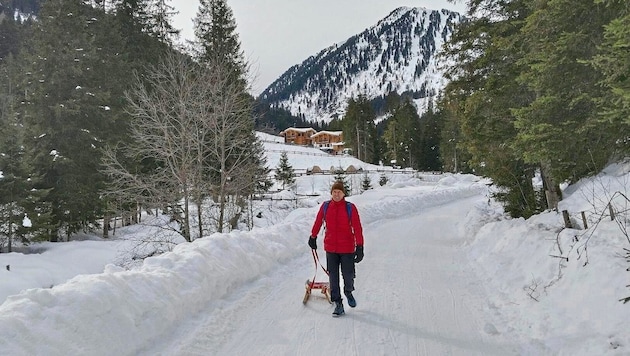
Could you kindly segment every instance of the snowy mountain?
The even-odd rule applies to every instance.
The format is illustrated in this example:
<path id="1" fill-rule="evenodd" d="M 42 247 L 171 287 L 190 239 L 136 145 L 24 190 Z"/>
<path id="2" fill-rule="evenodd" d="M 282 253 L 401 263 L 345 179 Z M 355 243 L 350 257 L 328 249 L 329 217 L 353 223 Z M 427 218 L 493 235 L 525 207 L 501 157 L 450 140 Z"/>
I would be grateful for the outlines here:
<path id="1" fill-rule="evenodd" d="M 383 98 L 393 92 L 412 95 L 421 112 L 446 84 L 440 62 L 436 55 L 452 32 L 453 26 L 461 20 L 461 14 L 447 10 L 429 10 L 425 8 L 400 7 L 375 25 L 341 43 L 335 44 L 310 57 L 300 64 L 293 66 L 261 93 L 259 98 L 273 106 L 286 108 L 294 115 L 303 115 L 306 120 L 327 122 L 344 114 L 348 98 L 364 95 L 370 99 Z"/>

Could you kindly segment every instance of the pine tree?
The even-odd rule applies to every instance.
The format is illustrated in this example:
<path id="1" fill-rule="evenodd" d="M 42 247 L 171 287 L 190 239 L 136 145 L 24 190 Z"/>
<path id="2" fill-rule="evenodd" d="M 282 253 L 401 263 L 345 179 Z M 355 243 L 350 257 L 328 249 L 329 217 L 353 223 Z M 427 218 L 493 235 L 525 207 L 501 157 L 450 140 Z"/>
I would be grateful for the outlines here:
<path id="1" fill-rule="evenodd" d="M 165 44 L 169 47 L 174 47 L 174 42 L 179 36 L 180 31 L 174 28 L 171 23 L 174 17 L 177 13 L 172 5 L 169 4 L 170 0 L 153 0 L 149 3 L 148 10 L 150 17 L 149 26 L 150 30 L 149 33 L 161 43 Z"/>
<path id="2" fill-rule="evenodd" d="M 5 16 L 0 22 L 0 61 L 6 58 L 10 54 L 14 56 L 18 53 L 21 42 L 21 33 L 20 29 L 18 25 L 15 21 L 12 16 Z M 2 16 L 2 12 L 0 10 L 0 16 Z"/>
<path id="3" fill-rule="evenodd" d="M 50 205 L 47 200 L 48 189 L 35 189 L 40 185 L 41 179 L 34 170 L 28 158 L 25 144 L 26 130 L 22 104 L 25 100 L 24 94 L 28 92 L 28 78 L 24 74 L 27 70 L 25 61 L 21 55 L 15 56 L 10 51 L 0 62 L 0 177 L 0 249 L 4 239 L 10 253 L 14 241 L 18 239 L 25 244 L 41 240 L 42 236 L 48 237 L 50 229 Z M 24 50 L 29 47 L 24 43 L 14 43 L 12 48 Z M 25 36 L 30 33 L 30 25 L 20 27 L 20 32 Z M 23 219 L 28 215 L 34 226 L 22 226 Z M 5 19 L 2 23 L 10 21 Z"/>
<path id="4" fill-rule="evenodd" d="M 254 150 L 251 155 L 250 162 L 252 166 L 252 178 L 251 180 L 254 184 L 251 190 L 253 194 L 268 192 L 271 187 L 272 187 L 273 183 L 270 176 L 271 170 L 267 166 L 266 152 L 263 143 L 253 133 L 251 139 L 253 142 L 252 146 Z"/>
<path id="5" fill-rule="evenodd" d="M 455 64 L 447 74 L 450 81 L 445 90 L 445 94 L 439 104 L 446 119 L 442 133 L 441 152 L 443 161 L 455 171 L 462 171 L 468 166 L 477 173 L 490 177 L 504 194 L 498 197 L 512 216 L 529 216 L 543 208 L 538 205 L 531 179 L 535 166 L 524 164 L 521 152 L 512 147 L 517 133 L 514 126 L 515 118 L 512 110 L 528 105 L 534 96 L 525 84 L 516 80 L 522 71 L 523 40 L 520 34 L 525 20 L 530 12 L 528 1 L 516 0 L 505 2 L 483 0 L 469 4 L 469 11 L 484 14 L 458 26 L 446 47 L 445 55 Z"/>
<path id="6" fill-rule="evenodd" d="M 25 213 L 25 199 L 31 187 L 28 178 L 28 173 L 24 159 L 24 150 L 22 140 L 23 134 L 22 126 L 16 111 L 17 95 L 14 75 L 17 70 L 17 64 L 9 54 L 0 68 L 0 193 L 0 253 L 6 244 L 7 252 L 12 252 L 13 241 L 18 238 L 22 220 Z"/>
<path id="7" fill-rule="evenodd" d="M 275 180 L 282 182 L 282 189 L 284 190 L 286 186 L 291 186 L 295 181 L 295 175 L 293 167 L 290 165 L 287 153 L 284 150 L 281 155 L 280 160 L 276 169 Z"/>
<path id="8" fill-rule="evenodd" d="M 362 180 L 362 190 L 365 191 L 372 189 L 373 189 L 370 177 L 366 171 L 363 175 Z"/>
<path id="9" fill-rule="evenodd" d="M 574 181 L 601 170 L 611 157 L 618 135 L 610 135 L 610 131 L 602 125 L 590 124 L 598 110 L 594 98 L 602 96 L 600 86 L 596 84 L 603 78 L 589 63 L 597 53 L 597 46 L 602 43 L 604 26 L 619 13 L 617 9 L 587 0 L 571 1 L 549 0 L 536 3 L 522 31 L 527 50 L 522 61 L 525 65 L 519 79 L 535 93 L 535 99 L 528 105 L 515 111 L 517 133 L 515 147 L 522 152 L 525 162 L 540 164 L 543 176 L 551 191 L 557 191 L 559 196 L 558 183 L 567 180 Z"/>
<path id="10" fill-rule="evenodd" d="M 425 171 L 439 171 L 442 169 L 442 165 L 440 157 L 440 135 L 444 119 L 439 112 L 434 112 L 432 106 L 430 106 L 427 112 L 424 113 L 420 119 L 420 155 L 417 161 L 417 169 Z"/>
<path id="11" fill-rule="evenodd" d="M 355 156 L 361 160 L 370 163 L 378 163 L 379 159 L 378 140 L 374 121 L 376 116 L 368 99 L 361 94 L 357 99 L 351 98 L 348 101 L 348 106 L 342 121 L 344 139 L 346 148 L 351 148 Z"/>
<path id="12" fill-rule="evenodd" d="M 618 17 L 614 18 L 605 27 L 604 37 L 599 51 L 591 63 L 602 75 L 601 84 L 606 89 L 597 99 L 599 115 L 595 121 L 596 126 L 607 127 L 612 134 L 617 137 L 616 146 L 626 154 L 630 151 L 630 144 L 624 135 L 630 130 L 630 85 L 628 85 L 628 71 L 630 67 L 630 59 L 627 55 L 627 50 L 630 46 L 630 8 L 621 6 L 626 1 L 618 0 L 608 0 L 607 4 L 617 11 Z"/>
<path id="13" fill-rule="evenodd" d="M 199 10 L 194 20 L 195 43 L 196 55 L 200 63 L 219 63 L 226 66 L 229 73 L 232 73 L 233 79 L 239 81 L 245 92 L 246 88 L 247 65 L 244 59 L 244 54 L 240 47 L 240 43 L 236 29 L 236 22 L 231 9 L 225 0 L 200 0 Z"/>
<path id="14" fill-rule="evenodd" d="M 383 173 L 382 173 L 379 179 L 379 185 L 382 186 L 386 185 L 389 180 L 388 180 L 387 176 Z"/>
<path id="15" fill-rule="evenodd" d="M 395 161 L 397 166 L 418 168 L 421 149 L 421 134 L 420 119 L 415 105 L 407 98 L 392 114 L 387 124 L 383 137 L 387 148 L 386 155 L 391 161 Z"/>
<path id="16" fill-rule="evenodd" d="M 471 173 L 474 171 L 467 165 L 471 159 L 470 153 L 466 150 L 465 146 L 461 144 L 464 140 L 460 124 L 460 118 L 465 116 L 459 112 L 464 110 L 459 106 L 459 102 L 454 102 L 444 99 L 438 103 L 440 110 L 440 115 L 442 119 L 442 129 L 440 133 L 440 144 L 439 146 L 440 160 L 443 164 L 442 171 L 457 173 Z"/>
<path id="17" fill-rule="evenodd" d="M 169 22 L 174 14 L 173 9 L 162 0 L 115 0 L 114 4 L 117 24 L 111 28 L 119 32 L 124 40 L 124 50 L 120 53 L 125 57 L 125 61 L 131 65 L 131 69 L 143 73 L 149 65 L 154 65 L 158 64 L 163 55 L 171 50 L 172 41 L 178 35 Z"/>
<path id="18" fill-rule="evenodd" d="M 347 176 L 342 167 L 338 167 L 335 171 L 334 180 L 336 182 L 342 182 L 345 190 L 346 192 L 346 196 L 350 196 L 352 191 L 347 180 Z"/>
<path id="19" fill-rule="evenodd" d="M 114 49 L 117 34 L 109 25 L 107 14 L 77 0 L 70 1 L 52 0 L 42 4 L 40 19 L 35 25 L 34 33 L 23 60 L 28 63 L 29 85 L 24 88 L 27 95 L 21 108 L 28 139 L 24 141 L 26 158 L 32 165 L 32 175 L 38 177 L 37 191 L 48 192 L 45 202 L 41 202 L 40 207 L 50 205 L 51 211 L 47 215 L 51 217 L 49 235 L 50 241 L 58 241 L 59 234 L 69 235 L 82 229 L 95 227 L 97 221 L 102 215 L 103 206 L 99 191 L 104 185 L 105 176 L 100 173 L 100 149 L 116 130 L 115 120 L 122 112 L 122 79 L 114 79 L 124 67 L 119 60 L 120 47 Z"/>

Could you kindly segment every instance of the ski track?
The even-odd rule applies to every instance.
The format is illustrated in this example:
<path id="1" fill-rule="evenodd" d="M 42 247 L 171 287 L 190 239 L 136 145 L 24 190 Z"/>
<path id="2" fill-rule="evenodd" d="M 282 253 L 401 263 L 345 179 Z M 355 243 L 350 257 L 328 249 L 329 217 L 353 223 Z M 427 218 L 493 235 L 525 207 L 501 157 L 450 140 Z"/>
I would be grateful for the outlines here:
<path id="1" fill-rule="evenodd" d="M 366 258 L 357 267 L 356 290 L 357 308 L 350 308 L 344 300 L 345 316 L 331 318 L 332 307 L 316 289 L 307 304 L 303 305 L 304 281 L 313 276 L 314 265 L 305 240 L 303 255 L 235 291 L 225 298 L 207 305 L 207 314 L 201 314 L 192 322 L 179 326 L 175 333 L 156 343 L 141 355 L 416 355 L 518 355 L 518 344 L 502 335 L 487 335 L 481 326 L 490 316 L 483 314 L 485 297 L 483 287 L 470 268 L 466 268 L 462 236 L 458 236 L 458 223 L 483 196 L 470 193 L 472 197 L 456 200 L 431 196 L 433 201 L 422 205 L 422 211 L 410 211 L 396 219 L 391 219 L 392 204 L 405 201 L 393 197 L 390 201 L 370 202 L 368 196 L 357 202 L 360 212 L 363 206 L 370 207 L 364 227 L 366 243 Z M 377 212 L 386 212 L 387 221 L 376 218 Z M 327 280 L 326 275 L 319 269 L 316 280 Z M 405 231 L 401 236 L 391 236 L 387 231 Z M 320 258 L 324 254 L 320 240 Z M 422 199 L 421 195 L 411 199 Z"/>

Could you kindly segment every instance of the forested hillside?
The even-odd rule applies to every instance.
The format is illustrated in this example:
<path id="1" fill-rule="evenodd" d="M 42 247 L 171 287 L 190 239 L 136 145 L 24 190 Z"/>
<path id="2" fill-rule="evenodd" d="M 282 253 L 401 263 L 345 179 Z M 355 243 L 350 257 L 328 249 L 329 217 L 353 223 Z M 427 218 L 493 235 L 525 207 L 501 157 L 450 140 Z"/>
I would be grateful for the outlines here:
<path id="1" fill-rule="evenodd" d="M 621 158 L 628 154 L 630 126 L 630 88 L 628 81 L 630 70 L 630 58 L 625 51 L 630 47 L 630 8 L 626 0 L 579 1 L 549 0 L 542 1 L 514 0 L 506 1 L 483 0 L 470 2 L 471 20 L 458 27 L 447 47 L 447 56 L 454 65 L 449 70 L 449 82 L 439 105 L 445 119 L 441 142 L 442 157 L 453 157 L 444 161 L 447 169 L 465 164 L 479 173 L 490 177 L 505 190 L 497 196 L 513 216 L 528 216 L 547 208 L 555 208 L 561 197 L 560 185 L 599 172 L 609 161 Z M 541 175 L 544 190 L 539 190 L 531 184 L 535 175 Z"/>
<path id="2" fill-rule="evenodd" d="M 42 240 L 63 241 L 72 234 L 87 229 L 100 229 L 107 236 L 110 217 L 122 216 L 128 224 L 137 220 L 139 209 L 160 210 L 168 213 L 177 224 L 175 228 L 187 241 L 205 232 L 227 228 L 247 196 L 268 186 L 268 173 L 259 143 L 254 136 L 253 99 L 247 92 L 247 73 L 231 10 L 223 0 L 202 1 L 195 22 L 196 39 L 183 48 L 177 41 L 178 32 L 170 24 L 175 9 L 162 0 L 63 1 L 47 0 L 40 3 L 15 1 L 3 6 L 0 66 L 0 252 L 10 251 L 14 242 L 27 243 Z M 194 224 L 189 213 L 191 204 L 202 205 L 208 198 L 217 201 L 217 211 L 206 212 L 200 209 Z"/>

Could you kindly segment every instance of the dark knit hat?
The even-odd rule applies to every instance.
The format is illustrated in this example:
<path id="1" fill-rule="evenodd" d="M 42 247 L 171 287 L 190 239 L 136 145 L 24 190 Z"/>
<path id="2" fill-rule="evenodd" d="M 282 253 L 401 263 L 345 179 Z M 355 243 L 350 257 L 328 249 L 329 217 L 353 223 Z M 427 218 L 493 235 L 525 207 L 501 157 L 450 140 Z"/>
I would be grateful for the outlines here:
<path id="1" fill-rule="evenodd" d="M 331 190 L 331 194 L 332 192 L 332 191 L 338 189 L 336 190 L 340 190 L 345 194 L 343 195 L 347 195 L 345 188 L 345 187 L 342 181 L 337 181 L 332 185 Z"/>

